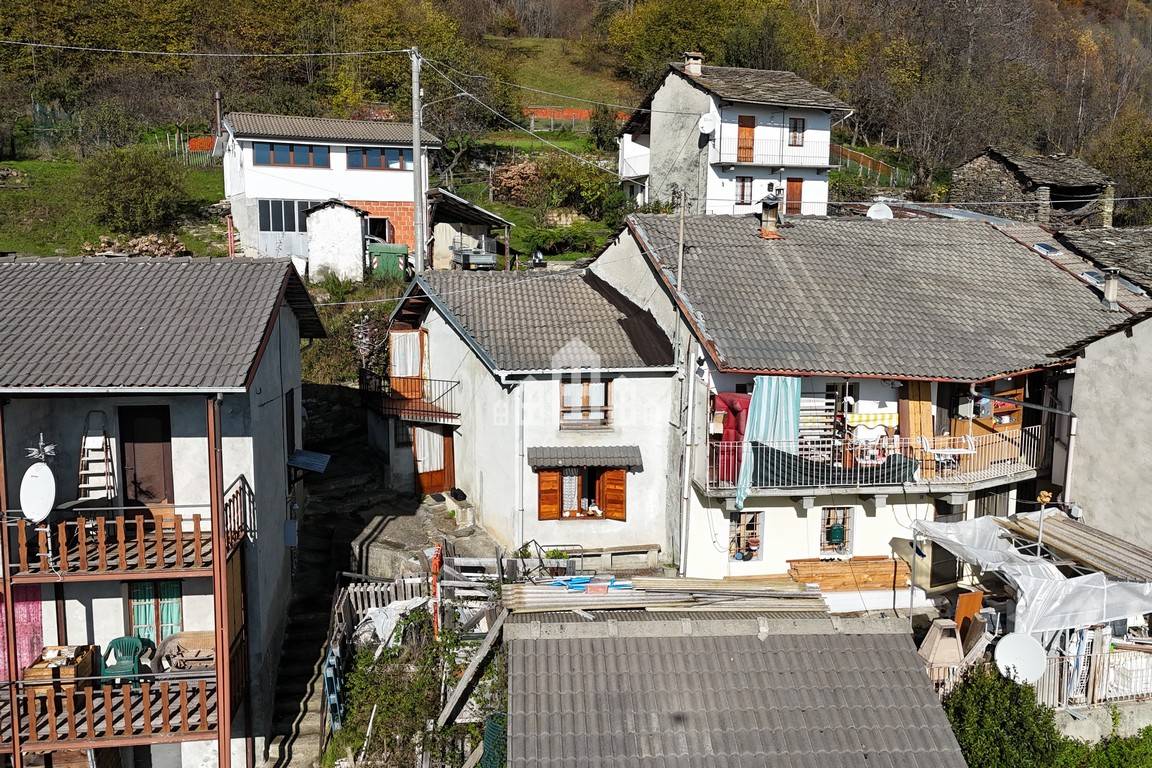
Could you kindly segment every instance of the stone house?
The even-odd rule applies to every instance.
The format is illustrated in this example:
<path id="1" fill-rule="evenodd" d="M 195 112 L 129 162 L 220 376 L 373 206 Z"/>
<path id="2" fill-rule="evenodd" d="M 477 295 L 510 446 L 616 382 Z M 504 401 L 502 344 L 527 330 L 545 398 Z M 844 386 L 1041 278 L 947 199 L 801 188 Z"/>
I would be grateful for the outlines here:
<path id="1" fill-rule="evenodd" d="M 1065 154 L 1037 155 L 1020 154 L 993 147 L 989 147 L 953 170 L 950 199 L 968 209 L 1002 217 L 1062 226 L 1112 226 L 1114 202 L 1114 182 L 1103 172 L 1079 159 Z"/>

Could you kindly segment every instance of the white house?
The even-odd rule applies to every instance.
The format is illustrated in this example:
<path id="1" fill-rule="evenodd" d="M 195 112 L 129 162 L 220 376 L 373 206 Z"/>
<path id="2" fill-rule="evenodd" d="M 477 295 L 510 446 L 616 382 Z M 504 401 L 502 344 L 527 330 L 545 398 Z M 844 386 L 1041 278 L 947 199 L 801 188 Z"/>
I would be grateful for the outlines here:
<path id="1" fill-rule="evenodd" d="M 296 272 L 287 260 L 87 257 L 80 259 L 5 259 L 0 264 L 0 507 L 6 522 L 1 550 L 6 634 L 0 640 L 5 688 L 0 751 L 54 754 L 56 761 L 104 765 L 110 749 L 116 765 L 180 766 L 243 765 L 248 748 L 261 756 L 272 721 L 274 691 L 291 581 L 291 556 L 283 530 L 302 500 L 291 461 L 301 443 L 300 339 L 322 337 L 325 331 Z M 52 730 L 30 726 L 37 713 L 24 705 L 34 700 L 59 715 Z M 55 479 L 40 494 L 32 493 L 29 475 Z M 113 669 L 112 646 L 129 651 Z M 14 718 L 9 702 L 21 702 Z"/>
<path id="2" fill-rule="evenodd" d="M 309 276 L 306 211 L 325 200 L 338 199 L 366 212 L 366 233 L 390 243 L 403 243 L 415 251 L 414 218 L 413 138 L 410 123 L 339 119 L 232 112 L 222 120 L 225 182 L 225 193 L 243 254 L 250 256 L 291 257 L 302 275 Z M 426 132 L 422 135 L 424 181 L 422 189 L 427 189 L 428 152 L 441 144 L 435 136 Z"/>
<path id="3" fill-rule="evenodd" d="M 703 65 L 702 53 L 686 53 L 684 62 L 671 64 L 666 76 L 629 119 L 619 136 L 618 171 L 636 204 L 671 200 L 677 191 L 687 195 L 688 213 L 753 213 L 756 202 L 772 192 L 785 196 L 785 215 L 825 215 L 827 210 L 832 124 L 852 112 L 847 104 L 791 72 Z"/>
<path id="4" fill-rule="evenodd" d="M 1060 378 L 1071 374 L 1072 361 L 1053 352 L 1128 315 L 1103 303 L 1095 286 L 984 223 L 942 220 L 801 219 L 781 225 L 773 205 L 758 216 L 697 215 L 684 221 L 683 265 L 678 264 L 678 217 L 639 214 L 588 269 L 640 307 L 650 311 L 670 338 L 680 340 L 679 360 L 691 387 L 680 402 L 685 426 L 679 445 L 682 508 L 676 512 L 679 568 L 689 576 L 714 577 L 782 573 L 796 562 L 892 556 L 893 540 L 909 539 L 912 522 L 1005 513 L 1065 480 L 1050 470 L 1066 442 L 1052 439 L 1063 423 L 1052 410 Z M 891 591 L 872 595 L 862 586 L 847 609 L 892 602 Z M 942 556 L 931 559 L 943 585 L 955 582 L 955 562 Z"/>
<path id="5" fill-rule="evenodd" d="M 658 546 L 667 557 L 671 540 L 668 514 L 675 495 L 672 422 L 679 389 L 669 340 L 652 317 L 595 276 L 580 269 L 554 273 L 439 271 L 417 277 L 392 319 L 387 374 L 376 378 L 377 412 L 387 417 L 390 470 L 397 486 L 414 482 L 423 493 L 461 489 L 476 506 L 480 523 L 502 545 L 513 548 L 533 539 L 545 546 Z"/>

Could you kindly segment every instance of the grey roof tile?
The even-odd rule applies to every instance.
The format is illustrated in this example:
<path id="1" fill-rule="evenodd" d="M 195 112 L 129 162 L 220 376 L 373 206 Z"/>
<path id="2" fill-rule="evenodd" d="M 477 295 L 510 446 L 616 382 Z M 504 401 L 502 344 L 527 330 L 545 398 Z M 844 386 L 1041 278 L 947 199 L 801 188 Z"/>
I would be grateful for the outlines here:
<path id="1" fill-rule="evenodd" d="M 1105 309 L 1094 289 L 983 222 L 944 220 L 797 219 L 781 229 L 781 240 L 760 239 L 757 216 L 708 215 L 688 218 L 685 223 L 684 281 L 687 288 L 686 303 L 727 369 L 938 378 L 971 381 L 1051 363 L 1055 351 L 1123 319 Z M 628 218 L 633 231 L 646 242 L 670 284 L 674 284 L 678 219 L 674 216 L 638 215 Z"/>
<path id="2" fill-rule="evenodd" d="M 534 468 L 585 467 L 625 467 L 640 470 L 643 465 L 639 446 L 632 445 L 598 446 L 582 445 L 578 446 L 533 446 L 527 448 L 527 463 Z"/>
<path id="3" fill-rule="evenodd" d="M 571 765 L 688 768 L 692 766 L 771 766 L 964 768 L 965 762 L 909 637 L 902 635 L 769 635 L 762 640 L 751 633 L 743 636 L 617 637 L 509 640 L 509 765 L 554 768 Z"/>
<path id="4" fill-rule="evenodd" d="M 1057 235 L 1060 240 L 1080 254 L 1101 266 L 1119 269 L 1124 276 L 1152 291 L 1152 227 L 1102 228 L 1063 231 Z"/>
<path id="5" fill-rule="evenodd" d="M 1080 159 L 1066 154 L 1034 155 L 1013 152 L 998 148 L 989 147 L 986 151 L 993 156 L 997 156 L 1034 184 L 1052 186 L 1102 186 L 1111 182 L 1110 178 L 1100 170 Z"/>
<path id="6" fill-rule="evenodd" d="M 246 138 L 295 139 L 312 141 L 359 142 L 371 144 L 398 145 L 411 145 L 413 137 L 411 123 L 368 120 L 359 120 L 238 112 L 231 112 L 223 118 L 236 136 Z M 422 131 L 422 143 L 429 145 L 440 145 L 440 139 L 426 131 Z"/>
<path id="7" fill-rule="evenodd" d="M 674 71 L 715 95 L 728 101 L 841 110 L 851 110 L 850 106 L 830 93 L 814 85 L 791 71 L 781 71 L 704 65 L 699 76 L 686 73 L 683 63 L 673 63 L 669 66 Z"/>
<path id="8" fill-rule="evenodd" d="M 511 371 L 524 370 L 598 368 L 613 369 L 672 364 L 671 344 L 650 314 L 639 309 L 597 278 L 580 270 L 546 273 L 455 271 L 431 272 L 419 278 L 493 361 L 498 369 Z"/>
<path id="9" fill-rule="evenodd" d="M 304 337 L 323 337 L 323 328 L 301 281 L 288 260 L 91 257 L 81 259 L 0 257 L 0 389 L 85 388 L 132 389 L 171 388 L 202 390 L 243 387 L 282 292 L 299 319 Z"/>

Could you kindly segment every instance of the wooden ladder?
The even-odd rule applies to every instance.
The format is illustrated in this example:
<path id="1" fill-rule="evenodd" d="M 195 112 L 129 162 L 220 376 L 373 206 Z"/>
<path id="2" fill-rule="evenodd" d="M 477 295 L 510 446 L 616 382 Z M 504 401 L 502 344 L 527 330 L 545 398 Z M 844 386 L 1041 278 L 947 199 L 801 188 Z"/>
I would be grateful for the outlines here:
<path id="1" fill-rule="evenodd" d="M 93 410 L 86 414 L 79 461 L 78 499 L 83 500 L 112 499 L 115 494 L 115 486 L 111 443 L 106 428 L 106 417 L 103 411 Z"/>

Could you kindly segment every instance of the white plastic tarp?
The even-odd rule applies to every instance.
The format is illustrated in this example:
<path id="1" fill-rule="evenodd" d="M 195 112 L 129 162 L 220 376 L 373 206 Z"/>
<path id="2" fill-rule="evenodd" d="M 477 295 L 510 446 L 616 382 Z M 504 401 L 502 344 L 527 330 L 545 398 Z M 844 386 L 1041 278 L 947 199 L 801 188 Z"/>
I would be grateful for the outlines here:
<path id="1" fill-rule="evenodd" d="M 1015 629 L 1019 632 L 1033 633 L 1085 627 L 1152 612 L 1152 583 L 1113 580 L 1098 572 L 1070 578 L 1063 575 L 1053 562 L 1017 551 L 1004 528 L 989 516 L 971 520 L 951 523 L 920 521 L 913 523 L 916 533 L 947 549 L 958 557 L 984 571 L 996 571 L 1017 590 Z M 1040 512 L 1032 512 L 1020 516 L 1037 520 Z"/>

